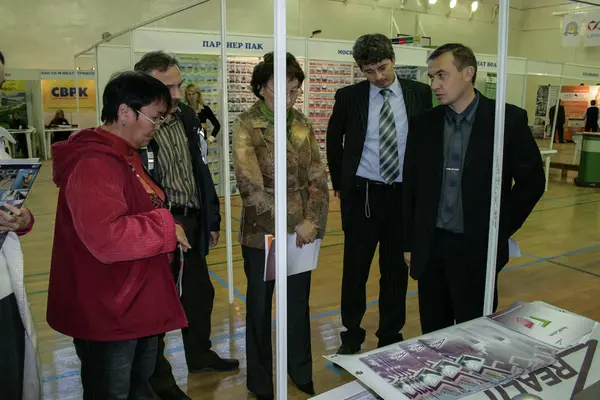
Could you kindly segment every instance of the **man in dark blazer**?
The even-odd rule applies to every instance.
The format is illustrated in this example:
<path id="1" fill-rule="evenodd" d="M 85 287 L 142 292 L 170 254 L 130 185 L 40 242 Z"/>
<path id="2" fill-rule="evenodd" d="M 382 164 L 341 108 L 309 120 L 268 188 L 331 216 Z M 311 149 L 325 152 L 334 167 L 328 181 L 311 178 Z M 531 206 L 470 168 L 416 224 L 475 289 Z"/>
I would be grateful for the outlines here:
<path id="1" fill-rule="evenodd" d="M 368 80 L 338 90 L 335 97 L 336 101 L 327 131 L 327 155 L 333 188 L 340 200 L 342 224 L 345 234 L 341 310 L 343 323 L 347 330 L 341 334 L 342 344 L 338 354 L 353 354 L 358 352 L 365 339 L 365 330 L 360 327 L 366 308 L 366 285 L 372 261 L 378 244 L 380 257 L 380 280 L 378 346 L 385 346 L 402 340 L 401 330 L 405 322 L 405 300 L 409 272 L 402 256 L 401 212 L 402 190 L 402 169 L 409 118 L 432 107 L 432 94 L 429 85 L 398 78 L 394 72 L 395 54 L 389 38 L 378 33 L 359 37 L 353 48 L 353 57 Z"/>
<path id="2" fill-rule="evenodd" d="M 404 219 L 403 224 L 405 259 L 409 265 L 411 276 L 418 281 L 419 303 L 422 331 L 427 333 L 482 316 L 486 273 L 494 143 L 495 101 L 487 98 L 474 89 L 477 67 L 477 62 L 471 49 L 461 44 L 446 44 L 432 52 L 428 60 L 428 73 L 432 82 L 432 88 L 441 105 L 412 120 L 409 130 L 404 169 Z M 529 129 L 526 111 L 513 105 L 506 105 L 501 206 L 499 228 L 497 272 L 508 262 L 508 240 L 521 227 L 544 192 L 545 180 L 540 152 Z M 498 303 L 496 290 L 494 310 Z"/>

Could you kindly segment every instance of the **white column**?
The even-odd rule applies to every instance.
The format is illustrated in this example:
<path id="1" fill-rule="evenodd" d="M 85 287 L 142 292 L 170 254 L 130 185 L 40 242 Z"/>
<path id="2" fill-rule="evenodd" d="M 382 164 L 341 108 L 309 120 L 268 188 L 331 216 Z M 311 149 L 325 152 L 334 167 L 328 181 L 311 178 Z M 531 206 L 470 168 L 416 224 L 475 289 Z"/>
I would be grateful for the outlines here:
<path id="1" fill-rule="evenodd" d="M 287 400 L 287 279 L 287 176 L 286 153 L 286 35 L 286 0 L 274 0 L 274 21 L 275 57 L 274 83 L 275 89 L 275 247 L 276 255 L 276 391 L 278 400 Z"/>
<path id="2" fill-rule="evenodd" d="M 484 303 L 484 315 L 492 314 L 495 284 L 497 261 L 498 233 L 500 218 L 500 209 L 502 182 L 502 175 L 504 144 L 504 132 L 505 110 L 507 78 L 507 63 L 509 19 L 510 0 L 500 0 L 499 5 L 498 48 L 498 60 L 495 125 L 492 183 L 488 248 L 486 280 Z"/>
<path id="3" fill-rule="evenodd" d="M 227 64 L 227 59 L 226 8 L 226 0 L 221 0 L 221 47 L 221 83 L 222 87 L 221 94 L 221 104 L 223 120 L 222 146 L 223 162 L 224 166 L 223 170 L 224 180 L 221 184 L 224 184 L 225 212 L 225 228 L 226 252 L 228 280 L 228 294 L 229 304 L 233 304 L 234 300 L 234 282 L 233 269 L 232 246 L 231 206 L 230 164 L 229 151 L 230 147 L 229 138 L 228 96 L 227 73 L 228 73 Z"/>

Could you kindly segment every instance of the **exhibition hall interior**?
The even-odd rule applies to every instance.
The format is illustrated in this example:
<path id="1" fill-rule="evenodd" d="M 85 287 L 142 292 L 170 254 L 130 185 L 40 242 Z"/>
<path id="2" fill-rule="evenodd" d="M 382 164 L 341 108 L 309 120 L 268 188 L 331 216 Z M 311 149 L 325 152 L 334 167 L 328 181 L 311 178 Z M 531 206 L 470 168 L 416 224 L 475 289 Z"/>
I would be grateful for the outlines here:
<path id="1" fill-rule="evenodd" d="M 6 388 L 6 400 L 137 399 L 513 399 L 600 399 L 600 358 L 594 357 L 600 328 L 600 168 L 600 0 L 106 0 L 0 1 L 0 68 L 5 80 L 0 89 L 0 341 L 0 385 Z"/>

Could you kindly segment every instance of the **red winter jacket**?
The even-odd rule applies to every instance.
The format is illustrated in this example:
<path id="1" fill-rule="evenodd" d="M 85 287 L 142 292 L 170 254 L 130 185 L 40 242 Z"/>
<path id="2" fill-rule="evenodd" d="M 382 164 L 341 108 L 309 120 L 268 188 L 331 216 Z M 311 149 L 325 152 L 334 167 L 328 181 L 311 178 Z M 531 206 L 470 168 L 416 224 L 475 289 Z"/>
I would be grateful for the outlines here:
<path id="1" fill-rule="evenodd" d="M 60 188 L 58 201 L 48 296 L 47 321 L 52 328 L 66 335 L 79 339 L 101 341 L 117 341 L 145 337 L 185 327 L 187 321 L 176 290 L 168 258 L 176 247 L 175 220 L 167 209 L 154 209 L 152 201 L 129 165 L 141 165 L 139 154 L 122 139 L 101 129 L 82 131 L 53 146 L 53 180 Z"/>

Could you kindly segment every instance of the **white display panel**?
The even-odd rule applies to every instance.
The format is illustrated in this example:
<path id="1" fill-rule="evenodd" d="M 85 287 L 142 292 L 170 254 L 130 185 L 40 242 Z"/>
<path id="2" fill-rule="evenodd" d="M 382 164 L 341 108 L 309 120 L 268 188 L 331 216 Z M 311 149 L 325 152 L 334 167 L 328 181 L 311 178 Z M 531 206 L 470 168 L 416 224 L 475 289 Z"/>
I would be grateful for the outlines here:
<path id="1" fill-rule="evenodd" d="M 102 105 L 102 96 L 106 85 L 114 73 L 133 69 L 133 65 L 131 65 L 131 48 L 128 46 L 100 45 L 97 49 L 97 83 L 96 92 L 99 100 L 98 104 Z M 98 115 L 101 111 L 101 106 L 97 111 Z"/>

